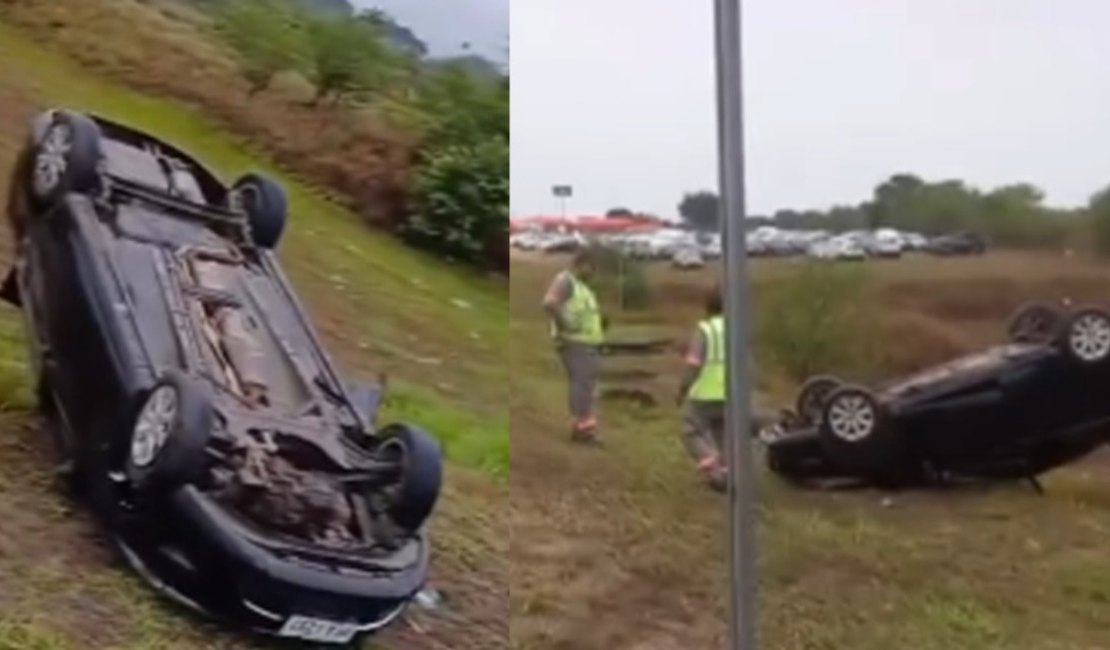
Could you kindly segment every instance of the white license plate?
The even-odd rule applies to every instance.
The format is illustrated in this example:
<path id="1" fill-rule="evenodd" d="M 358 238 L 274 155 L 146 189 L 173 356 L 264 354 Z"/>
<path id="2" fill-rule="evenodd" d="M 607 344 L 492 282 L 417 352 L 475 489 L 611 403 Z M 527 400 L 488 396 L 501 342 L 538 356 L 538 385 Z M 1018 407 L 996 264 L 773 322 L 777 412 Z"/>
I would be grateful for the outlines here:
<path id="1" fill-rule="evenodd" d="M 280 636 L 321 643 L 333 643 L 340 644 L 350 642 L 359 629 L 356 624 L 342 623 L 301 616 L 293 615 L 288 619 L 279 632 Z"/>

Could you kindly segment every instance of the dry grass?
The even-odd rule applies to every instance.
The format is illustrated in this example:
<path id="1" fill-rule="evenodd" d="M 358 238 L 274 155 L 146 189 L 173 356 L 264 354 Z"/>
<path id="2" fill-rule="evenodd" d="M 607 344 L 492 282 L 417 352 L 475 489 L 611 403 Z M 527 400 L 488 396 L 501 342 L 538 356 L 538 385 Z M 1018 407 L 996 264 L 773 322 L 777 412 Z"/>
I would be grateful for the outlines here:
<path id="1" fill-rule="evenodd" d="M 1099 551 L 1110 528 L 1110 486 L 1104 457 L 1094 457 L 1081 465 L 1049 474 L 1043 498 L 1020 484 L 945 493 L 908 493 L 889 498 L 871 491 L 834 494 L 796 492 L 763 475 L 760 480 L 761 604 L 764 646 L 771 649 L 946 650 L 1089 650 L 1110 647 L 1110 616 L 1106 615 L 1107 575 Z M 605 450 L 580 449 L 566 443 L 560 371 L 545 344 L 537 302 L 543 284 L 561 260 L 517 256 L 512 271 L 513 390 L 512 395 L 512 647 L 523 650 L 638 648 L 706 648 L 723 646 L 726 587 L 724 501 L 700 487 L 678 440 L 678 416 L 667 405 L 647 411 L 608 405 L 602 421 L 611 443 Z M 874 266 L 872 295 L 879 346 L 890 351 L 880 362 L 893 370 L 919 367 L 998 339 L 1007 313 L 1026 299 L 1067 296 L 1095 300 L 1108 274 L 1086 261 L 1002 253 L 977 259 L 939 261 L 920 257 Z M 678 273 L 662 268 L 651 271 L 660 306 L 655 318 L 683 334 L 697 315 L 700 291 L 716 272 Z M 756 303 L 795 267 L 790 262 L 757 262 L 753 267 Z M 773 397 L 790 397 L 781 379 L 763 379 Z"/>

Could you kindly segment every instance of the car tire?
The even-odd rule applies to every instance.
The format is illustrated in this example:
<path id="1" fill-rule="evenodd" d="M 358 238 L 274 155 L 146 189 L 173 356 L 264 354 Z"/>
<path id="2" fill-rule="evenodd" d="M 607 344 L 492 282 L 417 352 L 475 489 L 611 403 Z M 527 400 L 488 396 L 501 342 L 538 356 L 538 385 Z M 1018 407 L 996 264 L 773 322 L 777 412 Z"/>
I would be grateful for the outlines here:
<path id="1" fill-rule="evenodd" d="M 134 490 L 144 494 L 161 494 L 200 480 L 205 466 L 207 445 L 209 441 L 214 420 L 211 403 L 196 383 L 180 371 L 170 370 L 148 391 L 144 393 L 132 421 L 131 432 L 126 449 L 126 474 Z"/>
<path id="2" fill-rule="evenodd" d="M 868 473 L 889 468 L 900 463 L 903 454 L 902 437 L 890 421 L 886 410 L 872 392 L 859 386 L 844 385 L 831 392 L 827 397 L 822 411 L 820 431 L 821 444 L 826 454 L 835 464 L 853 472 Z"/>
<path id="3" fill-rule="evenodd" d="M 46 208 L 58 202 L 68 193 L 94 194 L 101 189 L 100 167 L 103 158 L 100 129 L 93 120 L 83 114 L 58 110 L 41 116 L 35 120 L 32 137 L 31 158 L 27 171 L 27 195 L 37 208 Z"/>
<path id="4" fill-rule="evenodd" d="M 1110 312 L 1097 307 L 1081 307 L 1070 314 L 1059 338 L 1059 343 L 1068 358 L 1082 366 L 1097 366 L 1110 359 Z"/>
<path id="5" fill-rule="evenodd" d="M 807 379 L 802 386 L 798 394 L 795 406 L 797 414 L 805 423 L 818 426 L 822 420 L 825 399 L 835 390 L 844 384 L 836 377 L 824 375 L 819 375 Z"/>
<path id="6" fill-rule="evenodd" d="M 439 444 L 431 435 L 413 426 L 401 424 L 390 424 L 378 431 L 380 441 L 374 454 L 386 461 L 398 461 L 401 469 L 396 483 L 388 487 L 390 495 L 389 502 L 384 505 L 385 512 L 395 524 L 406 531 L 413 532 L 419 530 L 435 508 L 441 490 L 442 480 L 442 456 Z"/>
<path id="7" fill-rule="evenodd" d="M 1059 334 L 1059 330 L 1065 321 L 1064 314 L 1059 308 L 1043 303 L 1027 303 L 1018 308 L 1011 316 L 1007 324 L 1007 335 L 1009 340 L 1014 343 L 1028 343 L 1032 344 L 1049 343 L 1056 339 Z"/>
<path id="8" fill-rule="evenodd" d="M 266 249 L 276 249 L 284 231 L 288 215 L 288 201 L 285 191 L 279 183 L 261 174 L 251 173 L 240 178 L 232 185 L 232 194 L 239 207 L 246 213 L 252 239 L 256 245 Z"/>

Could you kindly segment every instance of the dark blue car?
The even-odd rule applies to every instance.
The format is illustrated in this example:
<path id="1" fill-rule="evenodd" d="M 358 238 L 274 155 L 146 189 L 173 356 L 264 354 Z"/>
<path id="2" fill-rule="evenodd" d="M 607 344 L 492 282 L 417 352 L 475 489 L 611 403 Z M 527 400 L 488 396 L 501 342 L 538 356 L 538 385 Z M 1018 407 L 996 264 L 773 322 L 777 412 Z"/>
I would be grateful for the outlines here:
<path id="1" fill-rule="evenodd" d="M 786 412 L 781 422 L 761 432 L 770 470 L 793 483 L 823 482 L 827 479 L 847 479 L 888 487 L 928 484 L 963 479 L 1029 479 L 1035 484 L 1039 474 L 1088 455 L 1110 439 L 1110 313 L 1099 307 L 1085 306 L 1067 309 L 1037 304 L 1021 308 L 1010 321 L 1009 342 L 873 388 L 850 385 L 834 377 L 813 377 L 801 388 L 794 410 Z"/>
<path id="2" fill-rule="evenodd" d="M 253 630 L 315 642 L 345 644 L 392 622 L 425 584 L 430 556 L 423 528 L 436 503 L 441 481 L 440 449 L 432 437 L 410 424 L 375 425 L 379 388 L 347 386 L 330 360 L 273 255 L 286 221 L 286 195 L 274 181 L 252 173 L 227 186 L 192 157 L 155 137 L 113 122 L 63 109 L 36 116 L 12 176 L 8 215 L 17 243 L 16 260 L 3 285 L 3 297 L 22 310 L 40 411 L 61 455 L 60 469 L 91 503 L 123 554 L 149 582 L 182 603 Z"/>

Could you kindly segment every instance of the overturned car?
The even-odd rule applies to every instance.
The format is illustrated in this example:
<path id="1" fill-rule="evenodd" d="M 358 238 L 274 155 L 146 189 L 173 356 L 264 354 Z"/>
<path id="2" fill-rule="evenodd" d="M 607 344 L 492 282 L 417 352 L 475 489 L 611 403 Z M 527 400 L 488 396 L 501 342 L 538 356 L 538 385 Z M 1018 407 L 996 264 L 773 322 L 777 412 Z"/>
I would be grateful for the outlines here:
<path id="1" fill-rule="evenodd" d="M 35 117 L 13 173 L 7 210 L 17 247 L 14 265 L 3 284 L 3 297 L 22 310 L 41 415 L 62 456 L 61 470 L 87 495 L 125 557 L 145 579 L 181 603 L 260 632 L 315 642 L 347 643 L 393 622 L 425 583 L 430 557 L 424 526 L 439 496 L 442 470 L 439 447 L 432 437 L 413 425 L 375 423 L 381 387 L 348 387 L 330 360 L 273 255 L 286 225 L 286 198 L 279 184 L 253 173 L 227 186 L 195 159 L 152 136 L 106 119 L 53 109 Z"/>
<path id="2" fill-rule="evenodd" d="M 1039 490 L 1038 475 L 1084 457 L 1110 439 L 1110 313 L 1093 305 L 1070 308 L 1034 303 L 1015 312 L 1008 327 L 1009 342 L 870 389 L 827 376 L 813 377 L 802 386 L 794 409 L 785 412 L 780 422 L 760 432 L 770 471 L 795 484 L 824 485 L 846 479 L 886 487 L 934 484 L 960 480 L 1030 480 Z"/>

